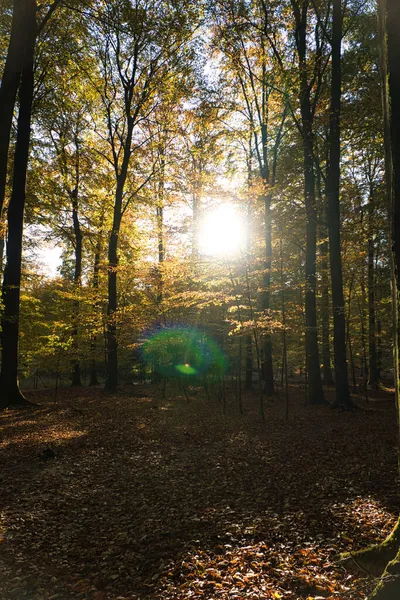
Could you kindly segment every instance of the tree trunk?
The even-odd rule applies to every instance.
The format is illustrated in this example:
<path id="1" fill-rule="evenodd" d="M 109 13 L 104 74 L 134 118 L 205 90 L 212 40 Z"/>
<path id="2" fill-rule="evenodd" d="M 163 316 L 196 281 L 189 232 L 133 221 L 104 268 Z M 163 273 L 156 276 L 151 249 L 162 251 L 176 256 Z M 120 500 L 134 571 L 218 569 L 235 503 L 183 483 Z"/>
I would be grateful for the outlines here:
<path id="1" fill-rule="evenodd" d="M 300 82 L 300 102 L 304 164 L 304 189 L 306 212 L 306 245 L 305 290 L 306 348 L 307 382 L 307 403 L 311 405 L 326 403 L 323 390 L 321 376 L 318 344 L 317 327 L 316 292 L 316 253 L 317 231 L 317 219 L 313 146 L 313 133 L 312 129 L 313 121 L 307 71 L 307 11 L 308 3 L 303 2 L 302 7 L 295 13 L 296 21 L 296 42 L 299 60 Z"/>
<path id="2" fill-rule="evenodd" d="M 390 130 L 392 165 L 392 217 L 393 221 L 392 228 L 392 237 L 395 271 L 396 297 L 397 301 L 400 288 L 400 46 L 398 35 L 400 24 L 400 5 L 397 0 L 387 0 L 387 38 L 390 105 Z M 400 454 L 400 417 L 399 384 L 398 343 L 398 333 L 395 337 L 395 353 L 397 349 L 395 369 L 396 381 L 397 414 L 399 430 L 398 445 Z"/>
<path id="3" fill-rule="evenodd" d="M 99 279 L 100 261 L 102 242 L 101 244 L 102 236 L 102 230 L 99 233 L 95 251 L 93 273 L 93 288 L 95 297 L 93 307 L 96 313 L 99 303 L 97 298 L 99 285 Z M 90 374 L 90 378 L 89 385 L 91 386 L 98 385 L 99 382 L 97 377 L 96 360 L 96 345 L 97 337 L 95 333 L 91 340 L 91 351 Z"/>
<path id="4" fill-rule="evenodd" d="M 353 406 L 349 391 L 346 352 L 346 332 L 342 269 L 340 225 L 340 123 L 341 101 L 341 54 L 342 32 L 342 15 L 341 0 L 333 0 L 332 43 L 332 70 L 329 139 L 329 158 L 327 174 L 328 219 L 329 231 L 333 313 L 334 337 L 335 387 L 336 391 L 335 406 L 349 408 Z"/>
<path id="5" fill-rule="evenodd" d="M 2 364 L 0 382 L 1 395 L 0 406 L 20 405 L 28 403 L 19 389 L 18 376 L 18 351 L 21 273 L 23 225 L 26 194 L 26 185 L 30 138 L 32 105 L 34 86 L 34 75 L 33 71 L 36 34 L 36 5 L 35 0 L 26 0 L 24 7 L 23 30 L 18 33 L 24 41 L 23 62 L 20 88 L 19 93 L 19 108 L 12 189 L 8 213 L 8 229 L 7 258 L 3 288 L 3 295 L 4 311 L 2 319 Z"/>
<path id="6" fill-rule="evenodd" d="M 26 16 L 29 10 L 30 0 L 14 0 L 13 5 L 13 12 L 11 32 L 6 60 L 3 73 L 0 90 L 0 112 L 1 116 L 0 123 L 0 226 L 3 214 L 7 174 L 8 157 L 12 122 L 17 92 L 21 76 L 24 48 L 24 36 L 21 32 L 25 29 L 26 23 Z"/>
<path id="7" fill-rule="evenodd" d="M 78 188 L 76 187 L 72 192 L 73 225 L 75 240 L 75 265 L 74 278 L 75 294 L 80 294 L 82 271 L 82 244 L 83 238 L 79 221 L 78 198 Z M 73 345 L 76 355 L 75 359 L 74 357 L 71 386 L 82 386 L 81 377 L 80 362 L 78 357 L 79 349 L 79 344 L 78 340 L 79 330 L 78 324 L 79 320 L 80 305 L 79 298 L 74 301 L 74 312 L 73 316 L 74 326 L 72 334 L 74 341 Z"/>
<path id="8" fill-rule="evenodd" d="M 109 240 L 108 255 L 108 295 L 107 318 L 107 359 L 106 390 L 111 391 L 116 389 L 118 385 L 118 367 L 117 344 L 117 325 L 116 321 L 117 311 L 117 295 L 118 239 L 120 230 L 123 188 L 120 176 L 119 176 L 116 192 L 112 229 Z"/>
<path id="9" fill-rule="evenodd" d="M 200 249 L 199 246 L 200 222 L 201 205 L 200 192 L 195 188 L 192 199 L 192 256 L 194 259 L 198 259 Z"/>
<path id="10" fill-rule="evenodd" d="M 323 223 L 319 230 L 320 240 L 323 240 L 319 242 L 320 256 L 321 290 L 321 316 L 322 344 L 323 384 L 326 386 L 334 386 L 334 381 L 332 376 L 331 359 L 330 332 L 330 310 L 329 287 L 329 277 L 328 273 L 329 263 L 329 250 L 327 220 L 327 208 L 326 203 L 323 198 L 321 187 L 321 181 L 318 170 L 317 175 L 317 185 L 319 204 Z"/>
<path id="11" fill-rule="evenodd" d="M 397 303 L 400 286 L 400 45 L 398 37 L 398 33 L 400 26 L 400 5 L 398 0 L 386 0 L 386 12 L 384 2 L 380 3 L 379 9 L 380 23 L 384 32 L 386 21 L 387 43 L 387 58 L 390 104 L 390 110 L 388 98 L 384 99 L 385 131 L 390 137 L 390 150 L 387 143 L 386 148 L 386 164 L 390 163 L 389 173 L 385 174 L 391 176 L 388 183 L 391 187 L 390 192 L 390 214 L 392 223 L 391 234 L 393 252 L 394 280 L 393 310 L 394 332 L 394 363 L 396 398 L 397 408 L 399 453 L 400 451 L 400 422 L 398 344 L 398 318 Z M 400 584 L 400 518 L 390 539 L 391 546 L 397 549 L 393 559 L 389 562 L 383 575 L 377 587 L 372 595 L 370 600 L 398 600 Z M 385 70 L 381 73 L 384 86 L 386 86 L 386 62 L 383 61 Z M 381 36 L 381 42 L 385 50 L 385 38 Z M 390 153 L 391 159 L 387 160 Z"/>
<path id="12" fill-rule="evenodd" d="M 253 386 L 252 377 L 253 379 L 253 367 L 252 344 L 252 337 L 250 334 L 246 336 L 246 360 L 245 383 L 245 390 L 248 391 L 252 390 Z"/>
<path id="13" fill-rule="evenodd" d="M 376 339 L 375 306 L 375 289 L 374 256 L 373 224 L 374 210 L 374 192 L 371 188 L 368 203 L 368 330 L 369 352 L 369 379 L 368 383 L 372 386 L 376 386 L 378 379 L 377 352 Z"/>
<path id="14" fill-rule="evenodd" d="M 129 164 L 132 152 L 132 141 L 134 122 L 131 116 L 127 113 L 127 133 L 123 149 L 123 158 L 121 168 L 116 178 L 116 187 L 114 205 L 112 229 L 110 234 L 108 248 L 108 296 L 106 337 L 107 343 L 107 358 L 106 381 L 105 387 L 107 391 L 115 391 L 118 385 L 118 355 L 117 332 L 117 310 L 118 306 L 117 289 L 118 247 L 118 241 L 123 212 L 123 203 L 124 189 L 128 173 Z M 118 170 L 118 161 L 115 165 L 116 171 Z"/>
<path id="15" fill-rule="evenodd" d="M 268 312 L 270 308 L 271 267 L 272 259 L 271 209 L 271 195 L 267 194 L 264 198 L 265 210 L 265 261 L 264 290 L 262 296 L 262 309 Z M 263 346 L 264 359 L 263 364 L 263 368 L 264 390 L 267 396 L 272 396 L 274 392 L 274 378 L 273 367 L 272 344 L 271 334 L 267 334 Z"/>
<path id="16" fill-rule="evenodd" d="M 322 340 L 323 384 L 329 386 L 334 386 L 333 376 L 332 378 L 331 359 L 330 337 L 329 300 L 329 290 L 328 267 L 328 243 L 325 239 L 320 245 L 321 265 L 321 310 Z"/>

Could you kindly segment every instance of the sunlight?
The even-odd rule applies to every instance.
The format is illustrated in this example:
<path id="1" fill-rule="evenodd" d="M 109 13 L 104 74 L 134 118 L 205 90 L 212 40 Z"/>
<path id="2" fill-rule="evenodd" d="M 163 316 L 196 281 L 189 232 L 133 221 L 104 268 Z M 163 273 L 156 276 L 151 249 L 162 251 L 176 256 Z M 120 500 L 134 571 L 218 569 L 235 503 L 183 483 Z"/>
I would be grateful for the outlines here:
<path id="1" fill-rule="evenodd" d="M 209 213 L 203 220 L 199 234 L 199 243 L 201 251 L 206 254 L 214 256 L 231 255 L 236 253 L 242 248 L 245 243 L 246 236 L 245 227 L 243 220 L 240 214 L 234 206 L 229 204 L 223 204 Z"/>

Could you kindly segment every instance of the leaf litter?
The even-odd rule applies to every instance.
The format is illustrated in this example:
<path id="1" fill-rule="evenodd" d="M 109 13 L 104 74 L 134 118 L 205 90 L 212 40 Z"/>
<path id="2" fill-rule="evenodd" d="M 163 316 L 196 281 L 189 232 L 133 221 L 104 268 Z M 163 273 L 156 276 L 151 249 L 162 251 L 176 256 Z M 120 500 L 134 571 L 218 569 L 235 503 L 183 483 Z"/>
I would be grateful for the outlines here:
<path id="1" fill-rule="evenodd" d="M 114 396 L 107 396 L 99 389 L 61 390 L 58 404 L 53 404 L 50 391 L 29 394 L 42 405 L 38 410 L 0 413 L 1 440 L 0 533 L 0 598 L 5 600 L 38 599 L 147 600 L 226 599 L 345 600 L 366 598 L 375 581 L 365 573 L 351 573 L 338 562 L 339 552 L 356 550 L 382 540 L 391 531 L 400 507 L 396 469 L 396 418 L 391 402 L 346 414 L 323 407 L 304 407 L 300 390 L 292 386 L 290 421 L 284 422 L 284 407 L 278 399 L 267 406 L 265 424 L 258 417 L 256 397 L 244 397 L 245 415 L 239 415 L 232 399 L 224 415 L 220 403 L 204 399 L 200 393 L 187 400 L 179 392 L 163 400 L 155 387 L 130 386 Z"/>

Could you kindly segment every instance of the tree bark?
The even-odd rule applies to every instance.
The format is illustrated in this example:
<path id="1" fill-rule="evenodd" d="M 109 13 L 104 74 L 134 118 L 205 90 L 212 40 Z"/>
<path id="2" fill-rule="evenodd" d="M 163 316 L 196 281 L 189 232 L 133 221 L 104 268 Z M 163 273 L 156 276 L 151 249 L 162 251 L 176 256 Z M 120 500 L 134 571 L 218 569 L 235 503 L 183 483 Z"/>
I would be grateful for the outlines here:
<path id="1" fill-rule="evenodd" d="M 321 181 L 318 170 L 317 175 L 317 185 L 319 204 L 323 223 L 320 228 L 319 234 L 321 240 L 319 244 L 320 254 L 321 294 L 321 318 L 322 340 L 322 360 L 323 384 L 326 386 L 334 386 L 334 381 L 332 376 L 331 359 L 330 328 L 330 310 L 329 287 L 329 277 L 328 273 L 329 265 L 329 249 L 327 219 L 327 204 L 323 196 L 321 188 Z"/>
<path id="2" fill-rule="evenodd" d="M 107 359 L 106 390 L 111 391 L 116 389 L 118 385 L 118 367 L 117 344 L 117 324 L 116 320 L 118 304 L 117 303 L 117 279 L 118 257 L 118 240 L 122 216 L 121 213 L 122 207 L 123 185 L 120 176 L 118 179 L 115 200 L 112 229 L 109 240 L 108 255 L 108 295 L 107 318 Z"/>
<path id="3" fill-rule="evenodd" d="M 121 168 L 116 178 L 117 182 L 115 195 L 112 227 L 109 239 L 108 250 L 108 295 L 107 318 L 107 361 L 106 384 L 105 386 L 107 391 L 115 391 L 118 385 L 118 355 L 117 332 L 117 311 L 118 307 L 117 288 L 118 248 L 118 242 L 123 212 L 123 201 L 124 189 L 128 173 L 128 168 L 132 151 L 132 147 L 131 149 L 134 124 L 132 118 L 128 113 L 127 118 L 127 134 L 123 148 L 123 158 Z"/>
<path id="4" fill-rule="evenodd" d="M 302 129 L 304 180 L 304 190 L 306 213 L 306 249 L 305 282 L 306 357 L 307 373 L 307 403 L 311 405 L 326 403 L 322 384 L 319 355 L 317 329 L 316 290 L 316 253 L 317 231 L 317 218 L 315 184 L 313 141 L 313 120 L 307 71 L 307 20 L 308 2 L 304 0 L 300 7 L 292 0 L 296 23 L 296 42 L 299 64 L 300 88 L 299 92 Z"/>
<path id="5" fill-rule="evenodd" d="M 11 32 L 6 60 L 3 73 L 0 90 L 0 113 L 1 117 L 0 122 L 0 226 L 2 218 L 4 207 L 7 173 L 8 157 L 12 122 L 16 98 L 21 76 L 24 47 L 24 37 L 21 33 L 24 29 L 26 21 L 26 13 L 29 9 L 29 0 L 14 0 L 13 5 L 13 12 Z"/>
<path id="6" fill-rule="evenodd" d="M 24 4 L 23 21 L 23 29 L 18 33 L 24 41 L 23 62 L 19 95 L 19 108 L 12 189 L 8 213 L 8 226 L 7 259 L 3 287 L 3 295 L 4 311 L 2 319 L 2 360 L 0 382 L 1 395 L 0 407 L 15 405 L 28 404 L 19 388 L 18 377 L 18 351 L 21 273 L 22 242 L 24 213 L 26 194 L 26 184 L 29 153 L 32 105 L 34 86 L 34 53 L 36 37 L 36 5 L 35 0 L 27 0 Z"/>
<path id="7" fill-rule="evenodd" d="M 98 293 L 99 283 L 100 261 L 102 246 L 102 231 L 99 231 L 94 258 L 93 277 L 93 283 L 94 297 L 93 309 L 96 313 L 99 306 L 99 301 L 97 297 Z M 98 385 L 99 382 L 97 377 L 96 360 L 96 347 L 97 337 L 95 333 L 91 340 L 91 350 L 90 373 L 90 378 L 89 385 L 91 386 Z M 101 224 L 103 223 L 104 214 L 102 215 Z"/>
<path id="8" fill-rule="evenodd" d="M 272 249 L 271 204 L 271 195 L 267 193 L 264 197 L 265 215 L 265 261 L 264 290 L 262 294 L 262 309 L 269 312 L 270 306 L 271 271 L 272 257 Z M 272 396 L 274 393 L 274 378 L 273 367 L 272 344 L 271 334 L 267 334 L 263 346 L 264 359 L 263 362 L 263 370 L 264 390 L 267 396 Z M 267 178 L 264 178 L 266 184 Z"/>
<path id="9" fill-rule="evenodd" d="M 384 99 L 385 131 L 389 135 L 390 143 L 386 147 L 386 164 L 390 163 L 389 174 L 390 195 L 391 236 L 393 253 L 394 279 L 393 313 L 394 329 L 394 365 L 398 428 L 398 445 L 400 458 L 400 423 L 398 343 L 398 296 L 400 288 L 400 45 L 398 37 L 398 33 L 400 26 L 400 5 L 398 0 L 386 0 L 386 12 L 384 2 L 380 3 L 379 9 L 382 28 L 387 34 L 387 67 L 389 88 L 390 108 L 388 98 Z M 371 597 L 371 600 L 397 600 L 400 586 L 400 517 L 391 537 L 397 552 L 389 563 L 379 583 Z M 384 60 L 383 84 L 386 88 L 386 63 Z M 384 51 L 386 43 L 383 35 L 381 41 Z M 391 157 L 388 161 L 388 150 Z"/>
<path id="10" fill-rule="evenodd" d="M 75 241 L 75 262 L 74 279 L 75 293 L 80 294 L 82 271 L 82 248 L 83 238 L 79 220 L 78 187 L 75 187 L 71 194 L 72 206 L 73 225 Z M 78 339 L 79 331 L 78 320 L 79 322 L 80 303 L 78 298 L 74 302 L 74 313 L 73 318 L 74 322 L 74 326 L 72 334 L 74 339 L 74 348 L 77 355 L 79 352 L 79 344 Z M 82 386 L 80 364 L 79 357 L 75 356 L 73 363 L 72 379 L 71 384 L 73 386 Z"/>
<path id="11" fill-rule="evenodd" d="M 327 174 L 328 219 L 329 231 L 333 313 L 334 337 L 335 389 L 336 389 L 335 406 L 349 408 L 353 406 L 349 390 L 346 351 L 346 332 L 341 250 L 340 221 L 340 128 L 341 106 L 341 55 L 342 33 L 342 13 L 341 0 L 333 0 L 332 41 L 332 64 L 330 118 L 329 137 L 329 158 Z"/>
<path id="12" fill-rule="evenodd" d="M 369 378 L 368 383 L 372 386 L 376 386 L 378 379 L 378 365 L 377 356 L 376 333 L 375 304 L 375 281 L 374 258 L 373 222 L 375 202 L 374 201 L 374 192 L 371 188 L 368 203 L 368 330 L 369 352 Z"/>

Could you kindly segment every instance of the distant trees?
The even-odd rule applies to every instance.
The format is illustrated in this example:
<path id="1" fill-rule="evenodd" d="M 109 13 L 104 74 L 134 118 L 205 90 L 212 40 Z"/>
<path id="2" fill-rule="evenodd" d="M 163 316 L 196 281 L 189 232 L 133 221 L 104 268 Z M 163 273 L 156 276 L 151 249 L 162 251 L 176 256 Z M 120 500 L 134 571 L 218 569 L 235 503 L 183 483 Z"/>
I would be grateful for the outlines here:
<path id="1" fill-rule="evenodd" d="M 219 0 L 212 8 L 180 0 L 145 3 L 117 0 L 99 6 L 60 3 L 37 6 L 29 0 L 15 0 L 5 22 L 10 48 L 2 66 L 0 101 L 4 116 L 0 146 L 0 199 L 4 196 L 1 231 L 8 227 L 7 260 L 3 288 L 2 357 L 3 406 L 24 401 L 18 387 L 18 346 L 28 325 L 18 330 L 21 289 L 27 309 L 26 293 L 36 299 L 52 285 L 32 282 L 39 274 L 24 267 L 32 259 L 28 244 L 30 227 L 39 226 L 41 233 L 63 245 L 62 278 L 53 284 L 60 320 L 49 311 L 49 326 L 32 345 L 28 360 L 70 375 L 73 384 L 105 380 L 108 390 L 116 389 L 119 377 L 129 378 L 130 363 L 143 329 L 164 326 L 175 319 L 210 326 L 230 352 L 237 379 L 251 389 L 253 375 L 262 372 L 264 396 L 273 396 L 286 370 L 304 376 L 308 404 L 326 403 L 322 384 L 332 384 L 330 364 L 333 341 L 337 406 L 352 408 L 348 382 L 349 367 L 354 389 L 369 376 L 369 386 L 377 386 L 380 372 L 389 366 L 390 313 L 388 307 L 389 244 L 384 212 L 383 146 L 376 15 L 370 2 L 363 5 L 332 0 L 284 0 L 272 3 Z M 251 224 L 245 253 L 217 260 L 206 256 L 199 240 L 202 218 L 209 208 L 222 202 L 234 203 Z M 29 227 L 25 244 L 22 225 L 25 207 Z M 20 353 L 24 360 L 27 352 L 25 338 Z M 218 260 L 227 262 L 221 272 Z"/>
<path id="2" fill-rule="evenodd" d="M 152 115 L 159 100 L 161 88 L 168 84 L 168 77 L 180 64 L 183 69 L 182 60 L 185 55 L 185 45 L 189 40 L 194 23 L 193 14 L 184 3 L 177 3 L 170 11 L 168 4 L 155 2 L 150 5 L 138 3 L 134 6 L 124 0 L 118 0 L 107 5 L 100 30 L 95 26 L 93 30 L 93 40 L 100 33 L 98 90 L 103 106 L 104 123 L 102 127 L 108 147 L 106 159 L 111 165 L 115 176 L 113 219 L 108 244 L 107 373 L 106 388 L 113 391 L 118 385 L 117 332 L 117 314 L 118 304 L 117 285 L 118 263 L 118 244 L 122 218 L 130 203 L 154 175 L 159 166 L 157 162 L 148 167 L 143 159 L 144 148 L 149 141 L 144 123 Z"/>

